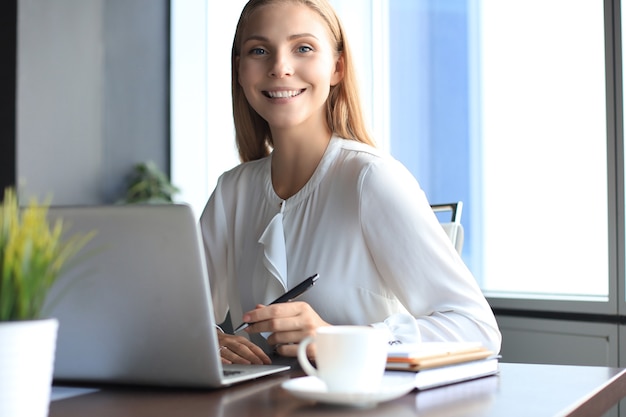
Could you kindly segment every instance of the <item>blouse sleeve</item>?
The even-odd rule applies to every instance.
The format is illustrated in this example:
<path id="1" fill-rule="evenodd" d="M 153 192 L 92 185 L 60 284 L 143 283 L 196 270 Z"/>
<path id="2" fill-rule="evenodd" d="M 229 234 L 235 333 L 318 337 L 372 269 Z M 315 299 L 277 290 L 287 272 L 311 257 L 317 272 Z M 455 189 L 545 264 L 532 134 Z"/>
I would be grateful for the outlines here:
<path id="1" fill-rule="evenodd" d="M 222 192 L 222 180 L 221 176 L 213 193 L 210 197 L 204 209 L 200 219 L 200 227 L 206 260 L 213 305 L 214 314 L 217 322 L 221 322 L 225 319 L 229 309 L 228 300 L 228 253 L 227 222 L 225 214 L 224 203 Z"/>
<path id="2" fill-rule="evenodd" d="M 366 242 L 380 274 L 410 314 L 396 314 L 373 326 L 387 328 L 392 338 L 404 342 L 427 341 L 479 341 L 495 352 L 500 351 L 501 335 L 492 311 L 473 276 L 464 263 L 441 226 L 417 181 L 403 165 L 391 159 L 371 163 L 360 177 L 360 209 L 361 223 Z"/>

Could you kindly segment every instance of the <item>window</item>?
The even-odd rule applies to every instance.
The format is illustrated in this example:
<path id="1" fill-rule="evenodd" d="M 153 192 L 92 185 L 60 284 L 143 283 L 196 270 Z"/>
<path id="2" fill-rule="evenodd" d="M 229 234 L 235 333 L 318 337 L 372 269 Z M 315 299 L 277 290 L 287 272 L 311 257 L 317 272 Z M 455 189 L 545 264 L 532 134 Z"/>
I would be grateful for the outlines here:
<path id="1" fill-rule="evenodd" d="M 356 55 L 367 113 L 377 140 L 412 171 L 433 203 L 464 201 L 463 221 L 466 231 L 464 259 L 495 306 L 532 308 L 606 313 L 617 310 L 614 295 L 618 279 L 616 247 L 623 247 L 623 232 L 616 234 L 615 184 L 620 183 L 611 152 L 618 146 L 612 119 L 615 103 L 612 90 L 613 58 L 610 46 L 612 35 L 612 17 L 602 2 L 578 0 L 447 0 L 331 0 L 345 24 Z M 174 0 L 173 4 L 173 76 L 183 73 L 176 52 L 195 47 L 196 78 L 186 76 L 187 96 L 173 91 L 173 106 L 199 98 L 200 114 L 179 110 L 178 116 L 195 118 L 199 131 L 186 133 L 179 156 L 177 127 L 194 125 L 173 117 L 173 176 L 199 211 L 213 188 L 218 174 L 237 163 L 230 115 L 229 54 L 236 20 L 245 0 L 218 2 L 210 0 Z M 206 32 L 200 43 L 197 34 L 177 44 L 176 35 L 182 26 L 189 30 L 193 20 Z M 188 8 L 196 7 L 181 26 L 179 8 Z M 191 136 L 196 137 L 196 145 L 189 145 Z"/>
<path id="2" fill-rule="evenodd" d="M 598 297 L 607 300 L 609 284 L 607 175 L 607 127 L 604 40 L 604 8 L 602 2 L 565 0 L 510 2 L 482 1 L 481 19 L 482 151 L 484 280 L 483 289 L 496 291 Z M 560 29 L 553 30 L 556 21 Z"/>
<path id="3" fill-rule="evenodd" d="M 234 141 L 230 85 L 230 58 L 232 39 L 239 14 L 247 0 L 230 0 L 226 2 L 210 0 L 171 0 L 171 138 L 171 175 L 173 183 L 182 189 L 177 198 L 191 205 L 198 218 L 220 174 L 238 163 L 238 157 Z"/>
<path id="4" fill-rule="evenodd" d="M 389 1 L 391 108 L 391 151 L 411 169 L 434 204 L 463 199 L 466 240 L 463 257 L 487 294 L 501 297 L 593 300 L 607 302 L 609 294 L 609 267 L 606 87 L 604 45 L 604 8 L 600 2 L 557 0 L 516 1 L 484 0 L 479 2 L 393 0 Z"/>

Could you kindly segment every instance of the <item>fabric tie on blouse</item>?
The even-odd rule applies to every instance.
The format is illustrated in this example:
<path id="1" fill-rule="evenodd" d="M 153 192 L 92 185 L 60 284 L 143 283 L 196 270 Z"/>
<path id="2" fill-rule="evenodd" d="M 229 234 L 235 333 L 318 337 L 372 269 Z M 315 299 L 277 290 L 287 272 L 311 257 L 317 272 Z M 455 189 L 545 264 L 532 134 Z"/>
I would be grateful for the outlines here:
<path id="1" fill-rule="evenodd" d="M 268 278 L 265 283 L 265 288 L 258 288 L 263 294 L 264 304 L 268 304 L 283 294 L 287 291 L 287 262 L 285 241 L 283 223 L 283 210 L 285 205 L 283 201 L 280 212 L 274 216 L 258 240 L 263 246 L 263 264 L 266 270 Z M 264 332 L 260 334 L 266 339 L 272 333 Z M 255 343 L 260 344 L 260 340 L 252 339 Z"/>
<path id="2" fill-rule="evenodd" d="M 285 239 L 283 224 L 283 211 L 285 204 L 281 204 L 281 211 L 274 216 L 264 231 L 259 240 L 263 247 L 263 264 L 268 273 L 268 277 L 264 291 L 263 298 L 266 305 L 286 292 L 288 288 L 287 282 L 287 261 Z"/>

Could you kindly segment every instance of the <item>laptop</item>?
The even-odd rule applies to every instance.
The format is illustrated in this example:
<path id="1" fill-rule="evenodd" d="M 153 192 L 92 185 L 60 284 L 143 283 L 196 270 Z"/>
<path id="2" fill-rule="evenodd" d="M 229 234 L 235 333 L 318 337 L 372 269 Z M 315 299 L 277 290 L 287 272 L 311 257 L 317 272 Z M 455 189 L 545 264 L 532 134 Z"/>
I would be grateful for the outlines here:
<path id="1" fill-rule="evenodd" d="M 285 365 L 223 365 L 220 358 L 208 278 L 198 225 L 190 208 L 185 205 L 108 205 L 110 206 L 49 207 L 50 219 L 62 218 L 69 234 L 96 232 L 94 238 L 83 248 L 71 266 L 56 282 L 47 298 L 43 314 L 59 319 L 59 327 L 54 372 L 55 384 L 66 382 L 128 384 L 181 387 L 217 388 L 291 369 Z"/>

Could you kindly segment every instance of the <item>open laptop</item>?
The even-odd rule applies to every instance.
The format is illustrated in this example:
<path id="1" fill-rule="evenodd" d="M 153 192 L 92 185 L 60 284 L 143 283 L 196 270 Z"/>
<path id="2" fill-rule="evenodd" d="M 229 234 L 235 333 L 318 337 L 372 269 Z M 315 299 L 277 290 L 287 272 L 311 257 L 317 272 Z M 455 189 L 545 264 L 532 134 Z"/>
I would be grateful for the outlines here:
<path id="1" fill-rule="evenodd" d="M 268 365 L 223 365 L 220 358 L 207 273 L 198 225 L 190 208 L 185 205 L 112 205 L 108 206 L 51 207 L 48 212 L 51 219 L 62 218 L 69 234 L 96 232 L 94 237 L 75 259 L 75 264 L 58 279 L 47 299 L 43 314 L 60 320 L 54 373 L 55 382 L 82 382 L 216 388 L 287 370 L 290 366 Z"/>

